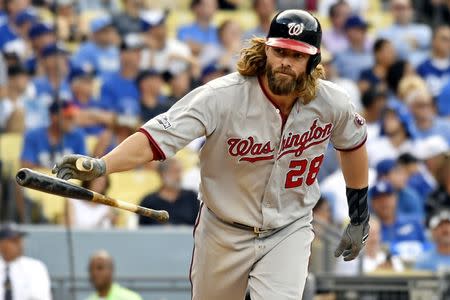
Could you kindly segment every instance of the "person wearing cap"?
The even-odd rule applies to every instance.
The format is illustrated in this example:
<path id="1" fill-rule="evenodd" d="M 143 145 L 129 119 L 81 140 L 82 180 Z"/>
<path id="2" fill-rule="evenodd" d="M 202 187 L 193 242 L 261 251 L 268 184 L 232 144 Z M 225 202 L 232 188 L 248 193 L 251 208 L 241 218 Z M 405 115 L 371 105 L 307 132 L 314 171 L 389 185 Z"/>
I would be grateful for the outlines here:
<path id="1" fill-rule="evenodd" d="M 21 156 L 21 163 L 22 167 L 33 168 L 50 168 L 64 155 L 72 153 L 82 153 L 86 154 L 85 135 L 80 129 L 75 127 L 75 119 L 78 109 L 73 103 L 61 100 L 61 103 L 53 102 L 49 109 L 50 117 L 50 125 L 47 127 L 38 128 L 27 131 L 25 133 Z"/>
<path id="2" fill-rule="evenodd" d="M 387 73 L 390 67 L 396 60 L 396 56 L 395 49 L 392 44 L 389 40 L 380 38 L 375 41 L 373 47 L 373 53 L 375 61 L 375 64 L 369 68 L 362 71 L 358 79 L 358 85 L 362 94 L 366 91 L 372 86 L 382 85 L 386 88 L 386 80 Z"/>
<path id="3" fill-rule="evenodd" d="M 28 38 L 31 43 L 31 46 L 33 51 L 33 55 L 27 58 L 24 64 L 26 68 L 30 74 L 35 74 L 39 72 L 38 61 L 42 51 L 48 45 L 56 43 L 56 36 L 53 27 L 49 24 L 38 22 L 33 25 L 28 32 Z"/>
<path id="4" fill-rule="evenodd" d="M 38 300 L 52 300 L 50 278 L 46 267 L 44 263 L 36 259 L 29 257 L 23 255 L 24 248 L 23 239 L 26 233 L 18 228 L 16 224 L 10 223 L 0 225 L 0 299 L 8 300 L 12 300 L 16 299 L 21 300 L 29 299 Z"/>
<path id="5" fill-rule="evenodd" d="M 140 66 L 140 70 L 151 69 L 161 72 L 170 71 L 174 76 L 188 69 L 191 74 L 199 74 L 199 64 L 196 58 L 192 54 L 189 46 L 185 43 L 177 39 L 169 37 L 167 25 L 168 11 L 156 10 L 148 11 L 141 14 L 141 28 L 143 35 L 143 39 L 145 46 L 142 52 Z"/>
<path id="6" fill-rule="evenodd" d="M 86 135 L 93 135 L 97 136 L 101 134 L 105 128 L 113 126 L 115 121 L 116 116 L 115 113 L 103 107 L 99 99 L 94 97 L 94 83 L 96 72 L 88 67 L 83 68 L 78 66 L 72 66 L 68 78 L 71 88 L 72 97 L 71 101 L 79 110 L 76 115 L 75 119 L 76 125 L 82 129 Z"/>
<path id="7" fill-rule="evenodd" d="M 119 71 L 120 65 L 119 50 L 115 42 L 118 38 L 116 29 L 114 27 L 112 18 L 108 16 L 102 16 L 91 21 L 90 28 L 91 33 L 90 40 L 82 43 L 76 53 L 72 57 L 72 63 L 81 67 L 89 67 L 96 70 L 102 78 L 106 78 L 111 74 Z"/>
<path id="8" fill-rule="evenodd" d="M 146 122 L 139 130 L 101 158 L 95 158 L 82 155 L 67 155 L 53 167 L 52 173 L 64 180 L 75 179 L 90 180 L 108 174 L 132 169 L 154 160 L 163 160 L 172 157 L 194 139 L 206 137 L 200 156 L 201 180 L 199 197 L 202 202 L 196 225 L 190 278 L 192 283 L 192 300 L 213 299 L 217 300 L 244 299 L 248 286 L 252 300 L 267 299 L 301 300 L 307 276 L 311 242 L 315 236 L 312 230 L 312 210 L 321 195 L 317 178 L 329 141 L 338 150 L 344 176 L 343 188 L 347 197 L 347 213 L 349 220 L 334 255 L 348 261 L 355 259 L 366 243 L 369 231 L 369 215 L 367 199 L 368 183 L 368 160 L 365 145 L 367 134 L 365 121 L 355 110 L 345 89 L 323 79 L 325 75 L 320 62 L 321 24 L 312 14 L 303 10 L 293 9 L 280 12 L 273 18 L 267 38 L 253 38 L 249 47 L 244 48 L 237 66 L 238 71 L 216 79 L 195 89 L 180 100 L 166 112 Z"/>
<path id="9" fill-rule="evenodd" d="M 407 217 L 415 218 L 418 220 L 424 220 L 425 215 L 424 212 L 424 204 L 425 198 L 420 198 L 419 194 L 408 185 L 409 176 L 406 169 L 395 160 L 393 159 L 384 159 L 379 162 L 376 167 L 377 175 L 377 180 L 385 180 L 391 183 L 397 195 L 398 202 L 397 209 L 397 213 Z"/>
<path id="10" fill-rule="evenodd" d="M 139 95 L 139 91 L 136 84 L 136 78 L 139 73 L 139 66 L 141 57 L 142 43 L 138 36 L 134 35 L 126 35 L 123 39 L 120 45 L 120 70 L 111 74 L 103 82 L 100 93 L 100 101 L 104 108 L 113 112 L 119 115 L 127 116 L 129 118 L 138 118 L 140 112 Z"/>
<path id="11" fill-rule="evenodd" d="M 346 78 L 356 81 L 358 80 L 362 71 L 372 66 L 374 62 L 373 56 L 370 50 L 370 42 L 367 36 L 367 32 L 369 25 L 363 18 L 357 15 L 353 15 L 348 18 L 344 26 L 346 35 L 349 42 L 348 48 L 336 54 L 335 64 L 338 70 L 339 75 Z"/>
<path id="12" fill-rule="evenodd" d="M 430 27 L 424 24 L 421 24 L 414 21 L 414 14 L 413 1 L 409 0 L 390 0 L 389 2 L 390 9 L 393 19 L 392 25 L 382 29 L 377 33 L 378 37 L 386 38 L 392 42 L 400 58 L 407 60 L 415 66 L 424 60 L 430 47 L 432 32 Z"/>
<path id="13" fill-rule="evenodd" d="M 391 253 L 395 255 L 399 255 L 405 262 L 409 262 L 414 261 L 423 250 L 428 247 L 423 226 L 421 220 L 405 216 L 398 213 L 398 199 L 394 188 L 389 181 L 381 180 L 376 183 L 369 191 L 371 211 L 380 221 L 381 225 L 381 240 L 388 248 Z"/>
<path id="14" fill-rule="evenodd" d="M 29 78 L 27 72 L 23 66 L 19 65 L 12 65 L 8 67 L 8 82 L 6 88 L 6 97 L 0 100 L 0 131 L 7 132 L 22 132 L 31 120 L 27 120 L 27 117 L 33 118 L 32 114 L 33 112 L 28 110 L 29 106 L 27 102 L 31 101 L 29 93 L 27 93 L 29 86 Z"/>
<path id="15" fill-rule="evenodd" d="M 27 10 L 29 11 L 28 4 L 26 1 L 7 1 L 6 6 L 6 10 L 8 14 L 8 22 L 0 25 L 0 49 L 3 49 L 6 44 L 11 41 L 15 40 L 19 38 L 19 33 L 17 32 L 17 28 L 16 21 L 18 16 L 22 13 Z M 20 21 L 25 19 L 22 14 Z"/>
<path id="16" fill-rule="evenodd" d="M 424 88 L 425 89 L 418 89 L 410 90 L 405 96 L 405 101 L 413 116 L 417 130 L 417 136 L 421 139 L 436 135 L 441 135 L 450 145 L 450 119 L 439 117 L 436 113 L 435 107 L 432 95 L 428 89 Z"/>
<path id="17" fill-rule="evenodd" d="M 162 90 L 164 82 L 162 76 L 158 71 L 149 69 L 151 70 L 141 71 L 138 75 L 136 81 L 141 96 L 140 101 L 141 110 L 140 115 L 140 119 L 142 123 L 154 117 L 167 111 L 170 107 L 167 102 L 166 97 L 162 94 Z"/>
<path id="18" fill-rule="evenodd" d="M 191 0 L 190 8 L 195 17 L 195 21 L 190 24 L 182 26 L 178 29 L 177 36 L 178 39 L 188 44 L 194 56 L 198 56 L 201 52 L 204 46 L 208 44 L 217 44 L 219 43 L 216 26 L 212 24 L 213 17 L 217 10 L 217 0 Z"/>
<path id="19" fill-rule="evenodd" d="M 368 144 L 369 162 L 371 166 L 375 167 L 378 162 L 384 159 L 396 159 L 401 154 L 410 151 L 414 145 L 416 137 L 416 130 L 412 116 L 406 107 L 402 104 L 398 102 L 388 102 L 382 114 L 380 131 L 379 136 L 374 139 Z M 380 149 L 384 149 L 381 152 Z"/>
<path id="20" fill-rule="evenodd" d="M 415 265 L 415 269 L 434 272 L 448 273 L 450 270 L 450 209 L 449 207 L 436 211 L 430 219 L 429 226 L 434 244 L 434 247 L 430 250 L 421 255 Z"/>

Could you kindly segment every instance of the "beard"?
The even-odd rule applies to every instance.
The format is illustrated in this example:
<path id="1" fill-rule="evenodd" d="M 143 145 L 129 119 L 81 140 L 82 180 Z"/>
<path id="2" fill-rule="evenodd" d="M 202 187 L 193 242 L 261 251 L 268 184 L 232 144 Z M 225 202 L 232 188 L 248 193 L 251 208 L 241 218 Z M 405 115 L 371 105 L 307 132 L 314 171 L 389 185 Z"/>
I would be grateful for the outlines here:
<path id="1" fill-rule="evenodd" d="M 295 72 L 288 68 L 284 67 L 280 67 L 274 70 L 269 63 L 266 63 L 266 72 L 268 83 L 270 89 L 273 94 L 283 96 L 288 95 L 294 93 L 301 84 L 303 80 L 303 74 L 296 76 Z M 284 75 L 280 75 L 281 72 Z"/>

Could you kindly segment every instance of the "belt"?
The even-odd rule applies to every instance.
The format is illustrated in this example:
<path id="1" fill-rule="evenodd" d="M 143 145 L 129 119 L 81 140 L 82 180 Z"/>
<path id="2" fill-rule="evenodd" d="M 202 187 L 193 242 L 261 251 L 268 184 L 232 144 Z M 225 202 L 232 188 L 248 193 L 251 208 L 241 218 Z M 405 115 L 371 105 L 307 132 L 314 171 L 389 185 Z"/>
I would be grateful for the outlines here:
<path id="1" fill-rule="evenodd" d="M 275 229 L 262 229 L 258 227 L 251 226 L 236 222 L 229 222 L 224 220 L 216 215 L 212 210 L 208 208 L 208 209 L 218 220 L 227 225 L 233 226 L 233 227 L 245 230 L 250 231 L 256 234 L 262 234 L 270 232 L 271 232 Z"/>

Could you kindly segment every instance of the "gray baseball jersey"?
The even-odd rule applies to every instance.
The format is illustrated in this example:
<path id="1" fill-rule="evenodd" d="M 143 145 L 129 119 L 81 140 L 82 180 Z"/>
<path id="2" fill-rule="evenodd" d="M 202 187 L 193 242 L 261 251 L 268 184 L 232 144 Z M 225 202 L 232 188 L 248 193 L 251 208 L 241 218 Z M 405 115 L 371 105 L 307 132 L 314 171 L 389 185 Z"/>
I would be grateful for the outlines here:
<path id="1" fill-rule="evenodd" d="M 324 154 L 330 139 L 335 148 L 342 151 L 356 149 L 366 141 L 366 127 L 364 121 L 355 111 L 346 92 L 336 85 L 328 81 L 319 80 L 317 98 L 305 106 L 301 101 L 296 101 L 288 117 L 283 117 L 277 107 L 264 90 L 257 77 L 244 77 L 237 73 L 232 74 L 212 81 L 194 90 L 179 101 L 167 112 L 148 121 L 141 129 L 162 158 L 170 157 L 194 139 L 201 136 L 206 136 L 206 142 L 200 153 L 201 182 L 199 196 L 200 200 L 221 219 L 266 229 L 282 227 L 310 213 L 320 195 L 316 178 L 324 158 Z"/>

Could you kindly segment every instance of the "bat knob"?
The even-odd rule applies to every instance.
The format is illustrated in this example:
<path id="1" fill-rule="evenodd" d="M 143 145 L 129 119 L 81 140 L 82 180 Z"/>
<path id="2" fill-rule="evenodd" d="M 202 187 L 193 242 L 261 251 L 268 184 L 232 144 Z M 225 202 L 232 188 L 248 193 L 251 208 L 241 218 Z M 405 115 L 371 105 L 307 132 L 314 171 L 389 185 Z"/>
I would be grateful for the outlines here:
<path id="1" fill-rule="evenodd" d="M 163 210 L 164 211 L 159 211 L 159 215 L 158 218 L 160 222 L 167 222 L 169 219 L 169 214 L 168 212 Z"/>
<path id="2" fill-rule="evenodd" d="M 90 171 L 93 169 L 93 163 L 90 161 L 88 161 L 84 158 L 78 158 L 76 161 L 75 165 L 78 170 L 81 171 L 89 172 Z M 89 168 L 86 168 L 84 162 L 86 161 L 88 165 L 89 163 Z"/>

